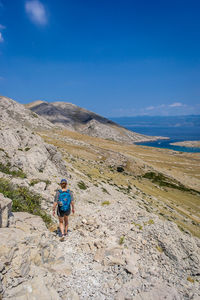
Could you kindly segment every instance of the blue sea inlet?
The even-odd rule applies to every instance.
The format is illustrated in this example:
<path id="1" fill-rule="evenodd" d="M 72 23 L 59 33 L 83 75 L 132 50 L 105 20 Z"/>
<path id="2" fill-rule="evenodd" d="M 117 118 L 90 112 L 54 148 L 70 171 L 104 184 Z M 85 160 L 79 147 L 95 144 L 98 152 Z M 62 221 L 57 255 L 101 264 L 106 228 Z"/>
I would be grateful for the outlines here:
<path id="1" fill-rule="evenodd" d="M 147 146 L 161 148 L 169 149 L 177 151 L 187 152 L 200 153 L 200 148 L 185 147 L 172 145 L 170 144 L 176 142 L 200 140 L 200 116 L 178 116 L 176 117 L 132 117 L 112 118 L 113 121 L 130 130 L 142 134 L 152 136 L 157 136 L 168 137 L 168 140 L 160 140 L 148 142 L 141 142 L 136 144 Z"/>
<path id="2" fill-rule="evenodd" d="M 156 136 L 160 136 L 169 137 L 169 139 L 167 140 L 160 140 L 148 142 L 144 142 L 138 143 L 136 144 L 143 145 L 153 147 L 170 149 L 173 150 L 177 151 L 186 152 L 200 153 L 200 148 L 187 147 L 171 145 L 171 143 L 178 142 L 180 142 L 190 140 L 190 141 L 195 140 L 200 140 L 200 127 L 169 127 L 167 128 L 163 127 L 157 128 L 159 127 L 127 127 L 129 130 L 143 134 L 147 135 Z"/>

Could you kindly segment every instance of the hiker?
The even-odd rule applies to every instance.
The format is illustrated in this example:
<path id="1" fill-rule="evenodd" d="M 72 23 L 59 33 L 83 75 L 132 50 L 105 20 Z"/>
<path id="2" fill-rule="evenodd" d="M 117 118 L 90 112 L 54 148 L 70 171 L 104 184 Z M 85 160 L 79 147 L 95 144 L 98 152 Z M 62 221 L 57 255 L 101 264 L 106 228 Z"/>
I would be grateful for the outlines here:
<path id="1" fill-rule="evenodd" d="M 67 235 L 68 227 L 68 217 L 70 214 L 72 208 L 72 211 L 73 215 L 75 211 L 74 206 L 74 202 L 73 193 L 68 189 L 67 188 L 67 181 L 66 179 L 62 179 L 60 183 L 61 189 L 59 189 L 56 193 L 54 200 L 53 209 L 53 216 L 55 216 L 55 210 L 57 205 L 57 213 L 59 220 L 59 226 L 61 233 L 61 241 L 64 241 L 64 237 Z"/>

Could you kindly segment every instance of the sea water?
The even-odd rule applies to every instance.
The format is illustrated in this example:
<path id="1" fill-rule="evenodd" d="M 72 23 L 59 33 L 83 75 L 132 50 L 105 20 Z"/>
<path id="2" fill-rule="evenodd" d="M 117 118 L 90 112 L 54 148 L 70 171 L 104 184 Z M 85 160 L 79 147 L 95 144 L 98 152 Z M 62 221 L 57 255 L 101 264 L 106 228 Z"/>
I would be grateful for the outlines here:
<path id="1" fill-rule="evenodd" d="M 152 126 L 145 124 L 143 127 L 141 123 L 136 124 L 137 122 L 134 118 L 134 122 L 131 122 L 131 117 L 127 123 L 127 119 L 119 118 L 113 118 L 113 120 L 122 126 L 132 131 L 142 134 L 151 136 L 155 136 L 168 137 L 168 140 L 160 140 L 148 142 L 141 142 L 136 144 L 143 145 L 153 147 L 170 149 L 172 150 L 186 152 L 193 152 L 200 153 L 200 148 L 191 147 L 187 147 L 171 145 L 171 143 L 177 142 L 188 141 L 192 141 L 196 140 L 200 141 L 200 126 L 159 126 L 158 123 Z"/>
<path id="2" fill-rule="evenodd" d="M 146 142 L 137 143 L 137 144 L 142 145 L 153 147 L 170 149 L 172 150 L 186 152 L 193 152 L 200 153 L 200 148 L 192 147 L 185 147 L 181 146 L 171 145 L 171 143 L 178 142 L 187 141 L 200 140 L 200 127 L 179 127 L 181 128 L 173 127 L 164 128 L 152 127 L 127 127 L 127 129 L 128 129 L 135 132 L 147 135 L 156 136 L 160 136 L 169 137 L 169 139 L 167 140 L 161 140 Z"/>

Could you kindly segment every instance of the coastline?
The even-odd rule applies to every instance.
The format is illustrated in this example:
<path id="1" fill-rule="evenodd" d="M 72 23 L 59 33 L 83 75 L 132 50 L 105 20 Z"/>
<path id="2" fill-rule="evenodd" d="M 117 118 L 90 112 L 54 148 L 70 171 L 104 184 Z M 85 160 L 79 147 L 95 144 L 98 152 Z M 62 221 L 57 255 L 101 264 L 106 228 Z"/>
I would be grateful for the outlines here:
<path id="1" fill-rule="evenodd" d="M 139 143 L 148 142 L 152 142 L 162 140 L 170 140 L 170 137 L 155 136 L 148 136 L 148 140 L 147 138 L 142 139 L 139 141 L 135 141 L 132 143 L 137 145 Z"/>
<path id="2" fill-rule="evenodd" d="M 196 148 L 200 148 L 200 141 L 181 141 L 183 142 L 178 142 L 170 143 L 170 145 L 178 146 L 187 147 Z"/>

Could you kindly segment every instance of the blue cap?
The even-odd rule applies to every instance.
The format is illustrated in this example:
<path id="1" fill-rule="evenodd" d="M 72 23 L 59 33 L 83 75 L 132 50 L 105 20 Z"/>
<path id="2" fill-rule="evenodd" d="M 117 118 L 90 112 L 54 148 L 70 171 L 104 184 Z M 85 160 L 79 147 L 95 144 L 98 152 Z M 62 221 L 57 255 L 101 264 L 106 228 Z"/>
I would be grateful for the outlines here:
<path id="1" fill-rule="evenodd" d="M 67 183 L 67 180 L 66 179 L 62 179 L 60 183 L 60 184 L 65 183 Z"/>

